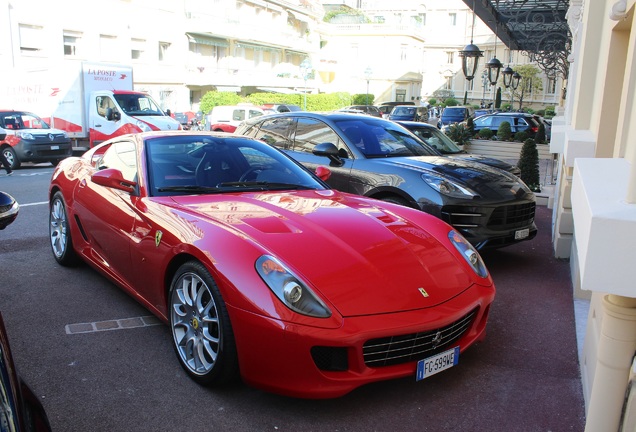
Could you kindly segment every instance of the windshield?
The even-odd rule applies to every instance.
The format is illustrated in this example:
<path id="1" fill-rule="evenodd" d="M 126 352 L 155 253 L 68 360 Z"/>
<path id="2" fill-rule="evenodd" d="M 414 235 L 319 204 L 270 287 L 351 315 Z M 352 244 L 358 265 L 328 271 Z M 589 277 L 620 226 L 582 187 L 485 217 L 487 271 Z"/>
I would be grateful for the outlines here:
<path id="1" fill-rule="evenodd" d="M 466 108 L 458 108 L 448 107 L 444 109 L 443 114 L 443 115 L 452 116 L 460 116 L 460 117 L 464 116 L 465 112 L 466 112 Z"/>
<path id="2" fill-rule="evenodd" d="M 436 156 L 434 151 L 425 147 L 411 134 L 395 123 L 371 117 L 361 117 L 358 119 L 351 119 L 336 121 L 335 123 L 337 127 L 347 139 L 350 146 L 354 146 L 368 158 L 387 157 L 422 156 Z"/>
<path id="3" fill-rule="evenodd" d="M 152 195 L 159 196 L 278 190 L 323 189 L 328 188 L 308 172 L 278 150 L 262 142 L 243 138 L 222 138 L 211 136 L 183 134 L 165 137 L 148 138 L 145 142 L 148 165 L 150 189 Z"/>
<path id="4" fill-rule="evenodd" d="M 452 154 L 461 153 L 462 151 L 447 135 L 435 128 L 421 127 L 415 127 L 410 129 L 413 134 L 430 146 L 444 154 Z"/>
<path id="5" fill-rule="evenodd" d="M 50 126 L 46 122 L 36 115 L 31 113 L 11 111 L 11 112 L 0 113 L 0 127 L 1 127 L 7 130 L 34 129 L 50 129 Z"/>
<path id="6" fill-rule="evenodd" d="M 163 111 L 149 95 L 137 93 L 119 93 L 114 95 L 117 102 L 124 112 L 130 115 L 145 116 L 157 115 L 161 116 L 165 115 Z"/>

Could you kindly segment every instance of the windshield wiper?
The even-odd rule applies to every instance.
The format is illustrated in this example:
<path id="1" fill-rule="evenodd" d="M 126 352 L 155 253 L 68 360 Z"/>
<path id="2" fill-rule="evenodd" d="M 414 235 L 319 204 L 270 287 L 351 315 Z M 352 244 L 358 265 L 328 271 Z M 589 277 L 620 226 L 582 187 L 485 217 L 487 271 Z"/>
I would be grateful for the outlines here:
<path id="1" fill-rule="evenodd" d="M 162 187 L 157 189 L 158 192 L 178 192 L 201 193 L 214 193 L 223 192 L 223 189 L 216 187 L 210 187 L 194 185 L 182 185 L 180 186 L 172 186 Z"/>
<path id="2" fill-rule="evenodd" d="M 233 182 L 224 182 L 219 184 L 219 187 L 223 187 L 258 188 L 259 190 L 280 189 L 292 189 L 296 190 L 301 189 L 312 189 L 311 187 L 290 183 L 269 182 L 265 181 L 237 181 Z"/>

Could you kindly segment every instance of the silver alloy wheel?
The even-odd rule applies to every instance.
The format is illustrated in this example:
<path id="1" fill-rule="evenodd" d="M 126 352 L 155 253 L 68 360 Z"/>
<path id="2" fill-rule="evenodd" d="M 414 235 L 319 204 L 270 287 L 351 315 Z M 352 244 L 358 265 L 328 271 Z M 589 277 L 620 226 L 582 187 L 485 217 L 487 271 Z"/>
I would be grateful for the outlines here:
<path id="1" fill-rule="evenodd" d="M 64 205 L 59 198 L 55 198 L 51 204 L 50 213 L 50 239 L 53 252 L 57 258 L 61 258 L 66 251 L 68 238 L 67 231 L 67 218 Z"/>
<path id="2" fill-rule="evenodd" d="M 198 274 L 191 272 L 186 272 L 178 279 L 173 288 L 171 298 L 171 318 L 173 338 L 176 349 L 183 363 L 192 374 L 203 375 L 211 371 L 215 365 L 220 352 L 221 344 L 221 328 L 216 304 L 209 288 Z"/>

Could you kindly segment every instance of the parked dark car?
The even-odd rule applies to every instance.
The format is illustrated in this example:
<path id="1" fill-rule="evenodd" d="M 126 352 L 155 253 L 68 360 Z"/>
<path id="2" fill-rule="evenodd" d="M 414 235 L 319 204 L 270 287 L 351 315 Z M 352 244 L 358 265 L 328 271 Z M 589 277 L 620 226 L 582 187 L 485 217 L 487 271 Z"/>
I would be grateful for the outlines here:
<path id="1" fill-rule="evenodd" d="M 268 114 L 273 112 L 276 113 L 294 112 L 298 111 L 302 111 L 302 108 L 299 106 L 291 104 L 275 104 L 267 103 L 269 104 L 264 104 L 260 107 L 268 113 Z"/>
<path id="2" fill-rule="evenodd" d="M 432 147 L 442 155 L 463 160 L 481 163 L 507 171 L 517 176 L 521 174 L 519 167 L 498 159 L 468 153 L 462 149 L 445 134 L 438 130 L 436 127 L 418 122 L 397 122 L 409 130 L 428 145 Z"/>
<path id="3" fill-rule="evenodd" d="M 429 118 L 428 108 L 423 106 L 418 106 L 398 105 L 400 106 L 395 106 L 389 115 L 387 119 L 394 121 L 408 121 L 423 122 L 427 122 Z"/>
<path id="4" fill-rule="evenodd" d="M 1 313 L 0 315 L 0 431 L 50 432 L 51 429 L 47 415 L 41 403 L 26 383 L 22 380 L 17 372 L 10 349 L 9 340 Z M 18 213 L 18 204 L 14 198 L 4 192 L 0 192 L 0 230 L 4 228 L 14 221 Z"/>
<path id="5" fill-rule="evenodd" d="M 465 106 L 451 106 L 444 108 L 440 116 L 438 124 L 438 128 L 443 129 L 448 126 L 455 123 L 460 123 L 466 121 L 471 117 L 474 117 L 474 108 Z"/>
<path id="6" fill-rule="evenodd" d="M 358 111 L 362 113 L 376 117 L 382 118 L 382 114 L 378 108 L 378 107 L 371 105 L 355 105 L 349 106 L 341 108 L 339 111 L 349 111 L 354 112 Z"/>
<path id="7" fill-rule="evenodd" d="M 394 101 L 396 102 L 384 102 L 380 104 L 377 106 L 382 115 L 383 118 L 388 118 L 389 115 L 394 107 L 400 105 L 409 105 L 413 106 L 416 104 L 413 102 L 400 102 Z"/>
<path id="8" fill-rule="evenodd" d="M 332 173 L 327 182 L 333 188 L 404 205 L 433 214 L 456 228 L 478 249 L 500 247 L 531 239 L 537 234 L 534 219 L 536 203 L 535 196 L 519 178 L 502 170 L 478 163 L 445 157 L 425 146 L 414 135 L 397 123 L 368 116 L 340 113 L 288 113 L 247 120 L 236 129 L 236 134 L 254 137 L 283 150 L 312 171 L 321 165 L 328 165 Z"/>
<path id="9" fill-rule="evenodd" d="M 481 109 L 476 109 L 474 112 L 474 118 L 480 117 L 480 116 L 493 113 L 494 111 L 490 109 L 480 108 Z"/>
<path id="10" fill-rule="evenodd" d="M 529 137 L 533 137 L 537 132 L 539 124 L 532 114 L 517 112 L 500 112 L 482 116 L 474 120 L 474 129 L 477 134 L 482 129 L 489 129 L 496 134 L 500 125 L 504 122 L 508 122 L 510 125 L 512 134 L 522 131 L 527 132 Z"/>

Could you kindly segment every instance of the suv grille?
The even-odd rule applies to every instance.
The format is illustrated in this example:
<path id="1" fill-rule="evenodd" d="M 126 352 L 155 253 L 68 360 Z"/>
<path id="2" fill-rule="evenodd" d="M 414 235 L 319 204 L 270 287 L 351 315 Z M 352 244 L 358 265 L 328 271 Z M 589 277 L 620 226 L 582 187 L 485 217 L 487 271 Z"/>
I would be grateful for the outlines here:
<path id="1" fill-rule="evenodd" d="M 369 367 L 380 367 L 406 363 L 423 359 L 443 351 L 450 345 L 458 341 L 470 326 L 478 309 L 475 309 L 457 321 L 445 327 L 424 332 L 375 339 L 367 341 L 363 347 L 364 362 Z"/>
<path id="2" fill-rule="evenodd" d="M 534 222 L 536 203 L 532 202 L 523 204 L 504 206 L 495 208 L 488 222 L 487 226 L 491 228 L 517 228 L 524 227 Z"/>

